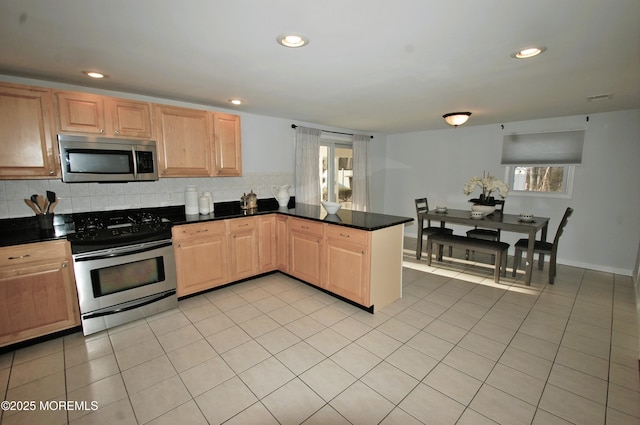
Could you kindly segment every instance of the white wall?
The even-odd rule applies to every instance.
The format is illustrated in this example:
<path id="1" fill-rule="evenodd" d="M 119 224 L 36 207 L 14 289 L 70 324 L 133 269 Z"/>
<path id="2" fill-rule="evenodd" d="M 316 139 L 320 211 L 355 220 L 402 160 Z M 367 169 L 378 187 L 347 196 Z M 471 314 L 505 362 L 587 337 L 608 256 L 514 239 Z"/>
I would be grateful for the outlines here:
<path id="1" fill-rule="evenodd" d="M 415 217 L 414 198 L 428 196 L 431 206 L 444 203 L 451 208 L 468 209 L 470 196 L 462 194 L 464 183 L 471 177 L 487 171 L 500 178 L 504 177 L 504 168 L 500 164 L 503 135 L 511 132 L 522 133 L 559 130 L 582 129 L 586 130 L 582 165 L 576 167 L 573 195 L 570 199 L 557 199 L 538 197 L 508 196 L 506 206 L 507 213 L 530 211 L 537 215 L 551 217 L 548 240 L 552 239 L 560 219 L 568 205 L 576 209 L 561 239 L 558 257 L 560 263 L 630 275 L 634 266 L 640 233 L 640 163 L 640 109 L 590 115 L 588 123 L 585 116 L 578 116 L 509 123 L 504 124 L 504 130 L 498 125 L 474 126 L 392 135 L 387 136 L 383 213 Z M 512 244 L 522 235 L 503 233 L 503 240 Z M 415 236 L 417 231 L 415 223 L 407 227 L 407 234 Z M 466 228 L 454 226 L 456 233 L 463 233 Z"/>

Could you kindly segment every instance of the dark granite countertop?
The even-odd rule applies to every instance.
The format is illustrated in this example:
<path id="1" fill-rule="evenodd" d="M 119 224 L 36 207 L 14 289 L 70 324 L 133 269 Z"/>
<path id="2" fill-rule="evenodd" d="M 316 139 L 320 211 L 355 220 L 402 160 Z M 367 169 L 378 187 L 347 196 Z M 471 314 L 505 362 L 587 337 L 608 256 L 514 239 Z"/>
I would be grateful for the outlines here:
<path id="1" fill-rule="evenodd" d="M 222 219 L 235 218 L 256 215 L 275 213 L 354 228 L 368 231 L 372 231 L 413 221 L 413 218 L 340 209 L 337 214 L 331 215 L 327 214 L 323 207 L 316 205 L 292 203 L 287 207 L 279 207 L 275 199 L 258 200 L 258 208 L 253 210 L 241 210 L 239 202 L 216 204 L 214 213 L 207 215 L 194 215 L 184 216 L 184 220 L 171 220 L 178 225 Z"/>
<path id="2" fill-rule="evenodd" d="M 207 215 L 184 215 L 184 206 L 177 206 L 150 208 L 154 213 L 171 221 L 174 225 L 178 225 L 275 213 L 369 231 L 377 230 L 413 221 L 413 218 L 341 209 L 336 215 L 328 215 L 322 207 L 314 205 L 295 203 L 295 198 L 291 200 L 288 207 L 279 207 L 277 201 L 273 198 L 258 200 L 258 208 L 253 210 L 241 210 L 239 201 L 215 203 L 215 212 Z M 74 232 L 73 218 L 72 214 L 55 214 L 53 229 L 42 230 L 39 226 L 35 216 L 0 220 L 0 246 L 7 246 L 61 239 L 65 239 L 67 234 Z"/>

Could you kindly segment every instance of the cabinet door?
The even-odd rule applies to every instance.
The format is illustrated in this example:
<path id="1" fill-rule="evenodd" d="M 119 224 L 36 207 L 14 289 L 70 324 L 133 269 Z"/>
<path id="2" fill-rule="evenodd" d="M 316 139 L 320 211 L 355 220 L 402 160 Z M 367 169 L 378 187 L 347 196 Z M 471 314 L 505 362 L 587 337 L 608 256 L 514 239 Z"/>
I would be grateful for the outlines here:
<path id="1" fill-rule="evenodd" d="M 68 92 L 56 92 L 58 129 L 62 132 L 98 134 L 106 134 L 105 121 L 105 97 L 101 96 L 84 93 Z"/>
<path id="2" fill-rule="evenodd" d="M 150 104 L 148 103 L 118 99 L 109 99 L 108 106 L 110 128 L 113 136 L 150 140 L 152 138 L 151 115 Z"/>
<path id="3" fill-rule="evenodd" d="M 322 250 L 322 238 L 311 234 L 301 232 L 294 230 L 290 230 L 290 241 L 289 250 L 290 254 L 289 269 L 290 274 L 316 286 L 321 286 L 322 278 L 321 272 Z"/>
<path id="4" fill-rule="evenodd" d="M 288 272 L 289 256 L 288 252 L 289 252 L 288 224 L 286 216 L 278 215 L 276 217 L 276 245 L 277 253 L 276 258 L 278 271 Z"/>
<path id="5" fill-rule="evenodd" d="M 69 259 L 56 262 L 32 263 L 27 266 L 12 269 L 5 267 L 0 270 L 0 346 L 6 345 L 45 335 L 80 325 L 79 311 L 74 279 Z"/>
<path id="6" fill-rule="evenodd" d="M 242 176 L 242 159 L 240 129 L 240 117 L 237 115 L 213 113 L 214 126 L 215 146 L 215 174 L 221 176 Z"/>
<path id="7" fill-rule="evenodd" d="M 259 229 L 259 256 L 259 272 L 261 273 L 274 270 L 278 268 L 277 257 L 277 238 L 276 215 L 268 215 L 258 217 Z"/>
<path id="8" fill-rule="evenodd" d="M 174 251 L 176 259 L 177 282 L 177 295 L 180 297 L 213 288 L 229 282 L 229 272 L 227 235 L 213 235 L 203 238 L 182 241 L 174 245 Z"/>
<path id="9" fill-rule="evenodd" d="M 342 240 L 328 238 L 326 242 L 326 289 L 329 291 L 365 306 L 369 306 L 369 284 L 370 256 L 366 246 L 361 245 Z"/>
<path id="10" fill-rule="evenodd" d="M 59 176 L 59 167 L 56 163 L 55 156 L 54 138 L 52 130 L 52 120 L 53 104 L 50 90 L 33 87 L 3 84 L 0 87 L 0 139 L 2 146 L 0 150 L 0 178 L 48 178 Z"/>
<path id="11" fill-rule="evenodd" d="M 159 172 L 161 177 L 169 177 L 212 176 L 214 172 L 212 156 L 213 152 L 213 143 L 211 121 L 206 111 L 158 105 L 154 105 L 154 123 L 158 146 Z"/>
<path id="12" fill-rule="evenodd" d="M 243 279 L 258 274 L 258 232 L 255 217 L 250 218 L 243 218 L 227 220 L 230 230 L 230 235 L 229 239 L 231 256 L 231 281 Z"/>

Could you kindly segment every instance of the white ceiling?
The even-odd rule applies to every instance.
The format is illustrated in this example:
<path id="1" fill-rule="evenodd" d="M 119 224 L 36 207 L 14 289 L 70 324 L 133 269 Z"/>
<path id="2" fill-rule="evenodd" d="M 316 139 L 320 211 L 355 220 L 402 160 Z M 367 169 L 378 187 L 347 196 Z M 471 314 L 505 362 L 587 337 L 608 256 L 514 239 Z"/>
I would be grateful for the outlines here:
<path id="1" fill-rule="evenodd" d="M 267 0 L 0 0 L 0 74 L 33 78 L 172 99 L 348 129 L 392 133 L 445 128 L 443 113 L 468 110 L 473 114 L 467 126 L 640 108 L 640 0 L 627 0 Z M 287 49 L 275 43 L 276 36 L 287 31 L 303 33 L 311 42 L 301 49 Z M 534 45 L 547 46 L 547 51 L 536 59 L 512 60 L 511 52 Z M 100 70 L 109 75 L 109 79 L 89 82 L 80 70 Z M 611 99 L 588 102 L 587 96 L 611 94 Z M 247 103 L 233 108 L 227 101 L 236 96 Z"/>

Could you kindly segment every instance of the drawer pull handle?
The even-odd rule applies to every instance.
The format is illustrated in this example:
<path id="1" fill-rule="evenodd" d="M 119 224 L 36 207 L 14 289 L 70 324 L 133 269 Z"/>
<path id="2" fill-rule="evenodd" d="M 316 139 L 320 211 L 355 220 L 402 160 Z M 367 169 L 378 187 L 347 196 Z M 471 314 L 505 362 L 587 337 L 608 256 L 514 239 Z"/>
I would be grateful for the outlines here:
<path id="1" fill-rule="evenodd" d="M 248 226 L 248 223 L 244 223 L 246 224 L 238 224 L 237 227 L 244 227 Z"/>
<path id="2" fill-rule="evenodd" d="M 8 257 L 8 260 L 14 260 L 26 258 L 30 257 L 30 254 L 26 254 L 24 255 L 23 255 L 15 257 Z"/>
<path id="3" fill-rule="evenodd" d="M 340 236 L 349 238 L 351 236 L 348 234 L 340 233 Z"/>
<path id="4" fill-rule="evenodd" d="M 199 230 L 195 232 L 197 233 L 201 233 L 208 232 L 208 229 L 202 229 L 204 230 Z"/>
<path id="5" fill-rule="evenodd" d="M 307 226 L 302 225 L 301 228 L 304 229 L 309 229 L 309 227 Z"/>

